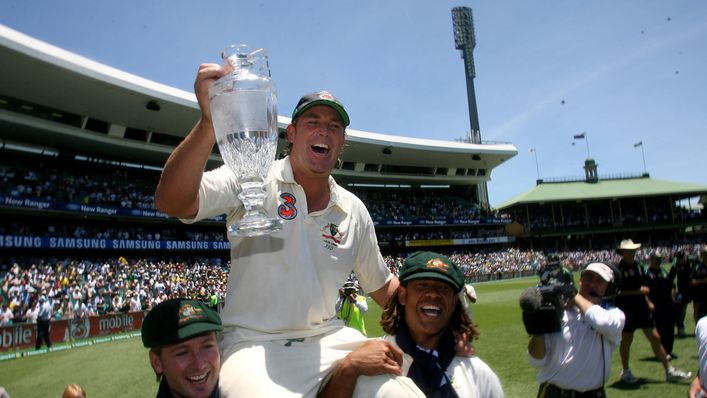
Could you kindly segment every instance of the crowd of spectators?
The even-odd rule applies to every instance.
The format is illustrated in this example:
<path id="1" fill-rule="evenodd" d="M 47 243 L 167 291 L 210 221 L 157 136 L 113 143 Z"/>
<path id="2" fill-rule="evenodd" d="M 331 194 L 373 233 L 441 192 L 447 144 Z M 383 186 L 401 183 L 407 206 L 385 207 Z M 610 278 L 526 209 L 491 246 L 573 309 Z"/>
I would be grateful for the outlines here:
<path id="1" fill-rule="evenodd" d="M 153 209 L 154 192 L 159 176 L 158 171 L 119 166 L 96 161 L 83 161 L 62 159 L 45 156 L 28 157 L 10 156 L 6 154 L 0 162 L 0 195 L 17 199 L 28 199 L 145 209 Z"/>
<path id="2" fill-rule="evenodd" d="M 7 151 L 0 160 L 0 195 L 16 199 L 26 199 L 153 210 L 154 192 L 159 176 L 158 170 L 131 167 L 99 161 L 66 159 L 36 155 L 9 156 Z M 352 190 L 366 204 L 374 221 L 459 220 L 471 220 L 483 217 L 508 217 L 482 207 L 464 195 L 438 190 L 357 190 Z"/>
<path id="3" fill-rule="evenodd" d="M 547 263 L 547 251 L 523 250 L 516 248 L 506 248 L 501 250 L 482 250 L 475 252 L 465 252 L 453 251 L 447 255 L 464 270 L 467 282 L 477 282 L 535 275 L 539 269 Z M 603 250 L 597 250 L 551 251 L 560 257 L 564 267 L 574 272 L 580 271 L 583 266 L 592 262 L 618 263 L 620 257 L 612 248 Z M 657 250 L 664 254 L 664 261 L 672 262 L 675 253 L 679 251 L 698 257 L 700 244 L 668 244 L 654 247 L 644 246 L 637 252 L 637 258 L 647 263 L 651 253 Z M 401 254 L 396 256 L 384 256 L 386 263 L 391 271 L 396 274 L 402 265 L 405 255 Z"/>
<path id="4" fill-rule="evenodd" d="M 563 206 L 561 213 L 558 206 L 554 210 L 554 218 L 551 209 L 547 206 L 541 207 L 533 207 L 527 212 L 521 209 L 514 219 L 521 224 L 526 225 L 530 231 L 567 231 L 603 228 L 612 228 L 622 226 L 653 224 L 663 224 L 684 221 L 692 221 L 704 216 L 698 211 L 668 203 L 664 201 L 657 202 L 647 199 L 645 204 L 629 200 L 623 202 L 620 213 L 616 208 L 612 213 L 605 201 L 600 205 L 592 205 L 586 209 L 581 205 Z M 527 221 L 530 215 L 530 222 Z"/>
<path id="5" fill-rule="evenodd" d="M 186 296 L 205 299 L 214 295 L 222 302 L 229 268 L 217 259 L 192 261 L 130 260 L 116 258 L 106 261 L 80 260 L 42 261 L 26 264 L 0 263 L 0 324 L 12 316 L 15 323 L 36 320 L 38 295 L 46 295 L 52 304 L 56 319 L 88 316 L 135 309 L 146 309 L 169 297 Z M 102 162 L 43 156 L 13 155 L 0 157 L 0 195 L 20 199 L 29 199 L 148 209 L 153 209 L 153 192 L 159 176 L 157 171 Z M 39 218 L 34 222 L 14 218 L 0 223 L 0 234 L 28 236 L 109 239 L 223 241 L 227 238 L 222 227 L 179 226 L 138 222 L 109 223 L 93 220 Z M 463 220 L 511 217 L 481 207 L 459 192 L 451 190 L 375 189 L 355 189 L 354 193 L 366 204 L 374 221 Z M 669 222 L 674 218 L 693 218 L 696 214 L 672 204 L 648 202 L 626 203 L 616 215 L 606 208 L 591 206 L 586 209 L 580 205 L 563 207 L 560 219 L 546 207 L 534 209 L 531 214 L 530 230 L 567 230 L 632 224 Z M 474 282 L 534 275 L 545 262 L 545 252 L 513 248 L 452 251 L 449 256 L 462 267 L 469 282 Z M 379 242 L 388 243 L 393 250 L 409 241 L 478 238 L 505 236 L 505 227 L 481 225 L 472 227 L 437 228 L 376 228 Z M 565 266 L 575 271 L 590 261 L 618 262 L 617 254 L 610 248 L 605 250 L 559 252 Z M 385 256 L 386 263 L 395 274 L 406 255 Z M 671 256 L 677 249 L 690 253 L 692 245 L 668 245 L 660 247 Z M 518 214 L 518 222 L 526 225 L 529 214 L 523 211 Z M 648 257 L 651 249 L 643 247 L 638 256 Z"/>
<path id="6" fill-rule="evenodd" d="M 213 295 L 218 302 L 222 302 L 226 293 L 226 285 L 230 264 L 224 263 L 219 259 L 200 259 L 187 261 L 129 260 L 122 257 L 109 260 L 94 260 L 34 261 L 27 265 L 12 264 L 8 266 L 6 261 L 0 261 L 0 288 L 2 295 L 0 310 L 0 326 L 4 323 L 36 322 L 38 295 L 45 295 L 54 307 L 54 319 L 66 319 L 128 311 L 147 310 L 161 301 L 175 297 L 190 297 L 210 302 Z M 514 248 L 506 248 L 499 250 L 484 250 L 476 252 L 458 251 L 447 253 L 464 271 L 468 283 L 536 275 L 538 270 L 545 265 L 547 252 Z M 591 251 L 564 251 L 556 252 L 565 267 L 575 272 L 588 263 L 598 261 L 616 264 L 620 259 L 613 249 Z M 661 246 L 650 247 L 644 246 L 637 252 L 637 258 L 646 261 L 654 250 L 660 250 L 664 255 L 664 261 L 672 263 L 674 254 L 680 251 L 695 256 L 699 244 L 670 244 Z M 396 276 L 406 255 L 385 256 L 386 264 Z"/>
<path id="7" fill-rule="evenodd" d="M 480 238 L 506 236 L 505 229 L 501 227 L 495 228 L 490 228 L 480 227 L 478 228 L 450 229 L 415 229 L 417 230 L 405 229 L 390 230 L 380 229 L 377 232 L 377 237 L 379 242 L 396 243 L 402 247 L 406 241 L 433 240 L 458 239 Z"/>
<path id="8" fill-rule="evenodd" d="M 100 261 L 94 260 L 32 261 L 30 265 L 20 266 L 17 262 L 9 266 L 4 262 L 0 271 L 0 289 L 2 294 L 1 321 L 7 322 L 7 311 L 12 312 L 11 323 L 36 322 L 39 295 L 45 296 L 53 307 L 53 319 L 70 319 L 128 311 L 148 310 L 160 302 L 174 297 L 190 297 L 210 302 L 215 294 L 216 301 L 221 302 L 225 296 L 225 287 L 229 266 L 218 259 L 201 259 L 186 261 L 129 260 L 121 258 Z"/>
<path id="9" fill-rule="evenodd" d="M 433 220 L 445 221 L 449 219 L 462 220 L 471 220 L 486 217 L 503 217 L 497 212 L 485 209 L 477 203 L 472 202 L 469 197 L 464 198 L 463 196 L 436 190 L 375 190 L 368 189 L 364 190 L 358 190 L 354 189 L 353 192 L 365 203 L 374 222 L 386 220 L 398 221 Z"/>

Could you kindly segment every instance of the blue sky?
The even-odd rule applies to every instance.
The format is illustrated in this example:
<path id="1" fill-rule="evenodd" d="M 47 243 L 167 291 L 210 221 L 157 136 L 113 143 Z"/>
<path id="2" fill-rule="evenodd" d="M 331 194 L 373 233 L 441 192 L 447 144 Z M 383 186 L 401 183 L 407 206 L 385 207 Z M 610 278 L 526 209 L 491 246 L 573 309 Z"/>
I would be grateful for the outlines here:
<path id="1" fill-rule="evenodd" d="M 600 175 L 643 172 L 641 148 L 632 145 L 642 140 L 647 169 L 653 178 L 707 184 L 707 15 L 707 2 L 698 0 L 654 1 L 531 1 L 525 0 L 473 1 L 419 0 L 353 1 L 133 1 L 59 1 L 3 0 L 0 4 L 0 23 L 39 39 L 138 76 L 190 91 L 199 62 L 220 62 L 219 51 L 230 43 L 246 43 L 269 50 L 271 69 L 279 91 L 280 115 L 288 115 L 301 94 L 325 88 L 344 101 L 354 129 L 403 136 L 453 140 L 469 130 L 463 62 L 454 46 L 450 8 L 460 5 L 473 8 L 477 44 L 474 54 L 477 76 L 475 82 L 482 139 L 512 142 L 519 149 L 519 155 L 494 171 L 489 186 L 491 204 L 498 204 L 533 187 L 537 177 L 535 157 L 528 149 L 536 147 L 541 178 L 581 176 L 587 149 L 585 141 L 573 141 L 573 135 L 586 132 L 591 155 L 598 162 Z"/>

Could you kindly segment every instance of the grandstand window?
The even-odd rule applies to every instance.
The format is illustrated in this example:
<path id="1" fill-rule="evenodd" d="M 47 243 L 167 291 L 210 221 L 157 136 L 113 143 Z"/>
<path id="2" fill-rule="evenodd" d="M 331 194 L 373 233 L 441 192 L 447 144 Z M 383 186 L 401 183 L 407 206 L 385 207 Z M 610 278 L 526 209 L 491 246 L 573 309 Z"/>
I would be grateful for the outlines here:
<path id="1" fill-rule="evenodd" d="M 148 136 L 148 132 L 144 130 L 128 127 L 127 127 L 125 131 L 124 138 L 129 139 L 146 142 Z"/>
<path id="2" fill-rule="evenodd" d="M 434 175 L 434 168 L 428 167 L 405 166 L 389 165 L 382 165 L 381 169 L 381 173 L 396 174 L 403 174 L 430 175 Z"/>
<path id="3" fill-rule="evenodd" d="M 86 124 L 85 129 L 100 133 L 107 134 L 109 129 L 109 123 L 97 119 L 89 118 L 88 117 Z"/>
<path id="4" fill-rule="evenodd" d="M 167 145 L 172 146 L 177 146 L 181 142 L 182 138 L 156 132 L 152 132 L 150 143 Z"/>
<path id="5" fill-rule="evenodd" d="M 0 96 L 0 109 L 3 109 L 24 114 L 73 126 L 80 127 L 81 123 L 81 117 L 78 115 L 47 107 L 26 102 L 16 99 L 4 96 Z"/>
<path id="6" fill-rule="evenodd" d="M 477 175 L 478 176 L 485 176 L 486 174 L 486 169 L 479 169 Z"/>
<path id="7" fill-rule="evenodd" d="M 450 185 L 427 185 L 424 184 L 420 185 L 420 188 L 425 189 L 446 189 L 450 188 Z"/>
<path id="8" fill-rule="evenodd" d="M 462 168 L 458 168 L 457 170 L 456 168 L 456 175 L 458 176 L 462 176 L 466 175 L 467 169 Z"/>
<path id="9" fill-rule="evenodd" d="M 41 154 L 49 156 L 56 156 L 59 154 L 55 151 L 47 148 L 40 147 L 24 144 L 18 144 L 5 141 L 2 141 L 0 148 L 17 151 L 30 153 Z"/>
<path id="10" fill-rule="evenodd" d="M 341 169 L 346 170 L 354 170 L 355 165 L 353 162 L 345 161 L 344 161 L 341 167 Z"/>
<path id="11" fill-rule="evenodd" d="M 438 168 L 435 170 L 435 174 L 438 175 L 447 175 L 448 171 L 448 169 L 446 168 Z"/>
<path id="12" fill-rule="evenodd" d="M 369 172 L 378 172 L 380 166 L 377 164 L 371 164 L 367 163 L 366 165 L 365 163 L 364 171 Z"/>

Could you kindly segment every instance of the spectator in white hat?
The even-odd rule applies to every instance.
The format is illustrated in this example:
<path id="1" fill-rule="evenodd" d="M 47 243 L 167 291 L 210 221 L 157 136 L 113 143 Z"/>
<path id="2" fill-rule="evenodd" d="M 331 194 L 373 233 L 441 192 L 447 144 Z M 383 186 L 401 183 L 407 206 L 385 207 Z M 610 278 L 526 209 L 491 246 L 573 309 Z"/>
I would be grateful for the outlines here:
<path id="1" fill-rule="evenodd" d="M 615 303 L 624 313 L 626 317 L 626 323 L 623 329 L 620 347 L 620 354 L 622 365 L 621 380 L 627 384 L 639 384 L 639 379 L 634 376 L 629 366 L 630 349 L 633 341 L 634 333 L 637 329 L 641 329 L 648 340 L 654 353 L 665 369 L 666 381 L 673 382 L 690 379 L 692 373 L 684 372 L 672 366 L 663 347 L 660 342 L 660 337 L 657 332 L 650 308 L 652 304 L 647 296 L 650 290 L 646 284 L 646 278 L 643 266 L 635 261 L 636 251 L 641 247 L 641 243 L 634 243 L 630 238 L 621 242 L 615 251 L 623 257 L 617 266 L 622 274 L 621 290 Z"/>

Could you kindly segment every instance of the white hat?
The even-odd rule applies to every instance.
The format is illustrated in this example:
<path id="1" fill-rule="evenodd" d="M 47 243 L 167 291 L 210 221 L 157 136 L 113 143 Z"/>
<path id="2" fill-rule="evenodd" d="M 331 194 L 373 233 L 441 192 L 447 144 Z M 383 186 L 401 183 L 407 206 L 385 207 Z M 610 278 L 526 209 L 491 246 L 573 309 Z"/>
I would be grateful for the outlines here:
<path id="1" fill-rule="evenodd" d="M 596 262 L 595 263 L 591 263 L 581 272 L 583 273 L 587 271 L 591 271 L 599 275 L 603 279 L 607 282 L 613 282 L 614 276 L 612 269 L 604 263 Z"/>
<path id="2" fill-rule="evenodd" d="M 626 239 L 621 241 L 619 246 L 616 250 L 617 252 L 621 250 L 636 250 L 641 247 L 641 243 L 635 243 L 630 239 Z"/>

